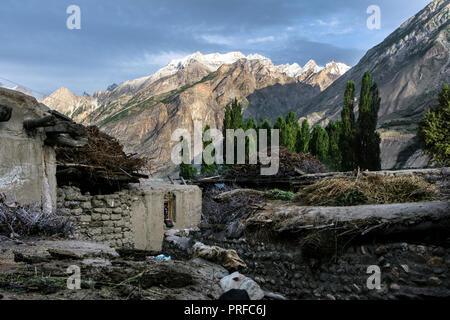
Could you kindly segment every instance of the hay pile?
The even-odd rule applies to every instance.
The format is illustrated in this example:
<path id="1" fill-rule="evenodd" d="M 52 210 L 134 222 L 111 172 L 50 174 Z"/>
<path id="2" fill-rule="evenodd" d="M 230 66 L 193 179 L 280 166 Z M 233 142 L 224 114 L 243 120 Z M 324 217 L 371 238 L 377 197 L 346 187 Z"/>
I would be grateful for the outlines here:
<path id="1" fill-rule="evenodd" d="M 306 187 L 294 199 L 304 205 L 317 206 L 347 206 L 369 204 L 379 204 L 402 203 L 428 201 L 436 200 L 439 195 L 438 189 L 434 186 L 417 177 L 385 177 L 377 175 L 368 175 L 358 179 L 354 178 L 325 179 L 314 184 Z"/>
<path id="2" fill-rule="evenodd" d="M 117 172 L 137 173 L 141 170 L 148 170 L 148 159 L 144 157 L 136 157 L 136 155 L 128 155 L 124 153 L 122 145 L 114 138 L 102 132 L 95 126 L 86 127 L 86 134 L 89 142 L 87 146 L 79 148 L 61 147 L 56 147 L 56 155 L 58 163 L 67 164 L 71 164 L 84 165 L 94 167 L 100 167 L 110 173 Z"/>
<path id="3" fill-rule="evenodd" d="M 284 147 L 279 147 L 279 170 L 275 177 L 282 177 L 297 176 L 302 174 L 321 173 L 328 172 L 328 168 L 315 157 L 309 154 L 297 153 L 291 151 Z M 259 163 L 255 165 L 245 164 L 233 166 L 230 170 L 228 170 L 225 176 L 231 178 L 239 176 L 240 177 L 255 177 L 261 175 L 261 168 L 262 164 Z M 270 149 L 268 154 L 271 154 Z"/>

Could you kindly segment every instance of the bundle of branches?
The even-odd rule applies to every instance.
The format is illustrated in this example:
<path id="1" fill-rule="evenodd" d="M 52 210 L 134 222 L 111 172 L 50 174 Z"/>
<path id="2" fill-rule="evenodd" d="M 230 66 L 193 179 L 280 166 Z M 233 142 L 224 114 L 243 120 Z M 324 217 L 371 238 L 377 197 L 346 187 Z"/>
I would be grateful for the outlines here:
<path id="1" fill-rule="evenodd" d="M 239 223 L 240 219 L 245 219 L 260 208 L 265 197 L 264 193 L 250 192 L 235 193 L 230 197 L 225 197 L 219 200 L 217 195 L 225 193 L 231 190 L 237 190 L 235 186 L 226 186 L 220 190 L 214 187 L 208 187 L 203 190 L 202 215 L 203 222 L 211 226 L 216 231 L 228 230 L 228 236 L 232 236 L 232 224 Z"/>
<path id="2" fill-rule="evenodd" d="M 57 234 L 63 236 L 67 236 L 71 234 L 73 230 L 73 225 L 71 220 L 58 214 L 55 212 L 47 213 L 43 211 L 36 205 L 30 205 L 22 206 L 16 203 L 8 204 L 4 196 L 0 195 L 0 234 L 13 237 L 20 236 L 45 235 L 49 236 Z"/>
<path id="3" fill-rule="evenodd" d="M 87 137 L 89 142 L 87 146 L 79 148 L 57 147 L 56 150 L 57 161 L 64 164 L 73 164 L 89 166 L 95 168 L 99 167 L 106 170 L 110 175 L 114 172 L 119 172 L 136 173 L 142 170 L 148 169 L 148 159 L 144 157 L 136 157 L 136 155 L 127 155 L 123 150 L 123 146 L 114 138 L 102 132 L 95 126 L 91 126 L 86 128 Z"/>
<path id="4" fill-rule="evenodd" d="M 357 179 L 345 178 L 325 179 L 314 184 L 306 187 L 296 196 L 296 200 L 302 204 L 306 205 L 323 206 L 348 206 L 366 204 L 379 204 L 402 203 L 426 201 L 431 201 L 437 199 L 439 195 L 438 189 L 433 185 L 426 182 L 422 179 L 417 177 L 387 177 L 376 175 L 368 175 Z"/>
<path id="5" fill-rule="evenodd" d="M 304 174 L 321 173 L 328 171 L 325 165 L 320 162 L 317 158 L 309 154 L 297 153 L 291 151 L 284 147 L 279 147 L 279 170 L 276 177 L 283 177 L 296 176 Z M 226 173 L 226 177 L 247 176 L 261 176 L 261 168 L 262 164 L 258 162 L 258 164 L 253 165 L 249 164 L 235 165 Z M 268 154 L 271 155 L 271 151 L 269 148 Z"/>

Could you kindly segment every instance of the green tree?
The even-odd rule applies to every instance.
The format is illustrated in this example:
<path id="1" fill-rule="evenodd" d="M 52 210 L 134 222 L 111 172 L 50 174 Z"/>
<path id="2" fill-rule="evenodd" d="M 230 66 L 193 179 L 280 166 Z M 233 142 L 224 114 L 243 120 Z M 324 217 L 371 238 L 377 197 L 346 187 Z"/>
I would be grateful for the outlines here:
<path id="1" fill-rule="evenodd" d="M 235 129 L 244 128 L 244 124 L 242 114 L 242 107 L 240 103 L 238 101 L 236 97 L 235 99 L 231 105 L 231 127 L 227 129 Z"/>
<path id="2" fill-rule="evenodd" d="M 246 130 L 250 129 L 254 129 L 257 130 L 258 128 L 254 119 L 252 118 L 251 118 L 247 120 L 245 124 L 245 128 Z"/>
<path id="3" fill-rule="evenodd" d="M 202 174 L 206 175 L 210 175 L 214 174 L 216 167 L 217 167 L 215 163 L 211 164 L 206 163 L 204 158 L 202 158 L 201 171 Z M 203 150 L 205 150 L 208 145 L 212 144 L 212 139 L 210 136 L 206 136 L 207 131 L 210 130 L 210 126 L 206 124 L 206 126 L 203 133 Z M 214 157 L 215 156 L 215 152 L 213 151 L 211 155 Z"/>
<path id="4" fill-rule="evenodd" d="M 296 117 L 295 112 L 291 111 L 287 114 L 286 119 L 286 123 L 285 138 L 284 136 L 285 142 L 285 147 L 286 147 L 291 151 L 295 152 L 296 150 L 297 131 L 298 127 L 298 122 L 296 121 Z"/>
<path id="5" fill-rule="evenodd" d="M 280 146 L 282 146 L 286 147 L 288 142 L 288 134 L 289 134 L 287 126 L 285 120 L 281 114 L 280 116 L 278 116 L 274 125 L 274 129 L 278 129 L 279 131 L 279 140 Z"/>
<path id="6" fill-rule="evenodd" d="M 223 143 L 223 154 L 226 155 L 226 129 L 233 129 L 235 130 L 240 128 L 244 129 L 245 125 L 243 121 L 242 112 L 242 106 L 238 101 L 236 97 L 232 103 L 228 105 L 225 109 L 224 119 L 223 124 L 223 134 L 224 138 Z M 234 154 L 236 155 L 237 150 L 236 139 L 235 141 L 235 149 Z"/>
<path id="7" fill-rule="evenodd" d="M 357 168 L 356 159 L 356 144 L 355 137 L 356 133 L 355 120 L 354 110 L 355 90 L 355 83 L 352 81 L 348 81 L 347 84 L 344 96 L 344 104 L 343 109 L 341 113 L 341 122 L 342 120 L 341 132 L 339 140 L 339 147 L 341 155 L 341 164 L 340 169 L 344 171 L 351 171 Z"/>
<path id="8" fill-rule="evenodd" d="M 380 99 L 376 83 L 372 83 L 372 78 L 370 73 L 368 70 L 363 77 L 361 91 L 360 95 L 359 112 L 356 135 L 357 165 L 362 169 L 374 171 L 381 169 L 380 146 L 381 139 L 376 130 L 378 118 L 378 113 L 380 105 Z"/>
<path id="9" fill-rule="evenodd" d="M 297 134 L 297 139 L 296 146 L 297 152 L 308 153 L 309 151 L 309 143 L 311 139 L 311 134 L 308 120 L 304 119 L 301 126 L 300 130 Z"/>
<path id="10" fill-rule="evenodd" d="M 328 155 L 329 143 L 329 138 L 326 130 L 324 129 L 319 125 L 315 126 L 312 132 L 312 137 L 310 143 L 310 147 L 309 147 L 311 154 L 315 155 L 316 156 L 322 161 L 326 161 Z"/>
<path id="11" fill-rule="evenodd" d="M 266 130 L 267 134 L 267 145 L 266 143 L 267 148 L 270 148 L 271 144 L 271 139 L 272 127 L 270 121 L 266 119 L 262 124 L 261 129 Z M 258 151 L 259 149 L 259 142 L 258 144 Z M 260 140 L 260 137 L 259 138 Z"/>
<path id="12" fill-rule="evenodd" d="M 450 89 L 448 83 L 445 83 L 438 96 L 438 105 L 426 111 L 424 118 L 420 121 L 418 129 L 418 135 L 420 140 L 424 146 L 424 154 L 429 156 L 431 161 L 441 166 L 446 166 L 450 165 Z"/>
<path id="13" fill-rule="evenodd" d="M 195 177 L 197 175 L 198 171 L 196 167 L 191 165 L 190 161 L 191 161 L 189 150 L 189 146 L 186 143 L 182 137 L 179 141 L 183 143 L 183 148 L 181 152 L 181 156 L 183 160 L 181 164 L 180 165 L 180 171 L 179 175 L 185 179 L 191 179 Z M 188 150 L 185 154 L 183 150 Z"/>
<path id="14" fill-rule="evenodd" d="M 339 145 L 340 138 L 342 127 L 342 121 L 337 121 L 335 122 L 331 121 L 326 128 L 329 140 L 328 157 L 327 164 L 331 167 L 336 170 L 340 170 L 341 161 L 342 157 L 341 152 Z"/>

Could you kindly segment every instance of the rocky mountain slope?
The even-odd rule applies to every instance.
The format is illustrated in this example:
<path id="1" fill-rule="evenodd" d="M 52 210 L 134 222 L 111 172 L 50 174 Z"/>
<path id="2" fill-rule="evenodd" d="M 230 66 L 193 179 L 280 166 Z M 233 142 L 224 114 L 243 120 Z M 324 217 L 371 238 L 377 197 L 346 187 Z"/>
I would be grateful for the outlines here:
<path id="1" fill-rule="evenodd" d="M 257 118 L 261 117 L 273 120 L 281 113 L 285 113 L 297 105 L 302 104 L 319 93 L 350 68 L 345 65 L 332 62 L 322 69 L 312 60 L 303 67 L 297 64 L 276 66 L 269 59 L 259 55 L 246 56 L 238 52 L 204 55 L 198 52 L 181 59 L 175 60 L 151 76 L 129 81 L 104 91 L 99 91 L 90 96 L 80 97 L 72 94 L 66 89 L 60 89 L 44 99 L 44 103 L 84 124 L 96 124 L 104 131 L 118 138 L 125 146 L 127 151 L 154 157 L 154 169 L 163 172 L 174 169 L 170 164 L 171 134 L 176 128 L 184 128 L 193 132 L 193 120 L 200 120 L 214 128 L 221 128 L 224 109 L 236 96 L 246 108 L 245 114 Z"/>
<path id="2" fill-rule="evenodd" d="M 379 113 L 379 123 L 381 127 L 383 168 L 389 168 L 403 166 L 407 163 L 412 166 L 426 165 L 426 159 L 417 157 L 418 145 L 415 136 L 416 124 L 423 114 L 424 110 L 435 104 L 437 94 L 444 82 L 450 82 L 450 67 L 449 18 L 450 0 L 435 0 L 417 14 L 404 23 L 381 43 L 368 51 L 358 64 L 351 69 L 315 98 L 305 107 L 297 108 L 298 115 L 310 119 L 312 123 L 325 123 L 330 119 L 339 119 L 346 82 L 352 79 L 356 83 L 358 98 L 362 76 L 365 71 L 370 70 L 379 87 L 381 99 L 381 105 Z M 416 157 L 414 161 L 409 156 Z"/>

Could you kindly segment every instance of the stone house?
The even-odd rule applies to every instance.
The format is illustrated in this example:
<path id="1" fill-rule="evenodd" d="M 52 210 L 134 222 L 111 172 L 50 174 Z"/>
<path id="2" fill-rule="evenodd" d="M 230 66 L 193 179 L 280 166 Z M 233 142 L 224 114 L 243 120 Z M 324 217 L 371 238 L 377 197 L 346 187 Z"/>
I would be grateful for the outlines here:
<path id="1" fill-rule="evenodd" d="M 110 194 L 91 194 L 70 186 L 58 186 L 56 177 L 57 167 L 54 145 L 49 143 L 50 136 L 53 140 L 79 144 L 81 140 L 73 141 L 66 135 L 61 140 L 59 136 L 53 136 L 55 132 L 59 135 L 61 130 L 51 130 L 53 123 L 42 123 L 55 116 L 54 112 L 30 96 L 11 90 L 0 88 L 0 194 L 5 194 L 8 200 L 24 204 L 38 203 L 44 210 L 49 211 L 58 209 L 71 217 L 77 222 L 76 235 L 79 239 L 92 240 L 107 243 L 115 247 L 125 246 L 149 250 L 161 250 L 164 234 L 168 229 L 164 220 L 170 220 L 175 228 L 180 229 L 196 227 L 200 223 L 202 206 L 202 191 L 198 186 L 143 181 L 138 184 L 134 184 Z M 34 121 L 43 125 L 31 129 L 25 125 L 25 121 Z"/>

